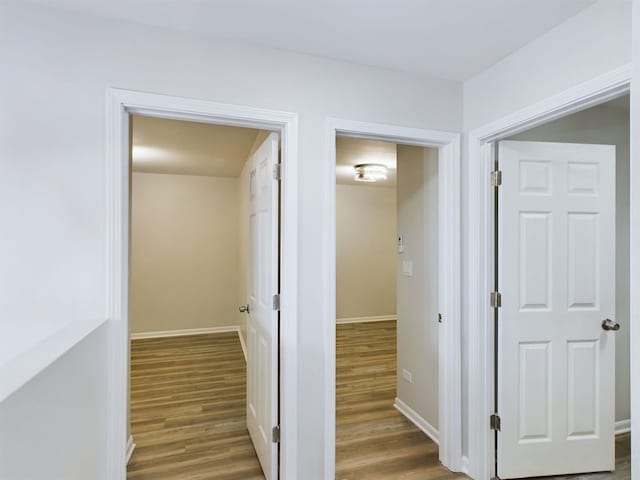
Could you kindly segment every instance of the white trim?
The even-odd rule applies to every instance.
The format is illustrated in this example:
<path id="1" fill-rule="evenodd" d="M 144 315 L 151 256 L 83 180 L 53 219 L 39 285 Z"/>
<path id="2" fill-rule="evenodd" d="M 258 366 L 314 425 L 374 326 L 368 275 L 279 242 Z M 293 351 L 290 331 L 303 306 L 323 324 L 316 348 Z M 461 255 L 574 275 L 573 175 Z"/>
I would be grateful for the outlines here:
<path id="1" fill-rule="evenodd" d="M 52 364 L 76 345 L 106 322 L 106 319 L 94 319 L 72 322 L 61 328 L 51 335 L 32 345 L 0 366 L 0 402 L 3 401 Z"/>
<path id="2" fill-rule="evenodd" d="M 616 421 L 615 426 L 615 435 L 619 435 L 623 434 L 628 433 L 631 431 L 631 421 L 632 420 L 628 419 L 626 420 Z"/>
<path id="3" fill-rule="evenodd" d="M 631 65 L 626 65 L 617 69 L 470 132 L 468 136 L 468 210 L 466 221 L 468 232 L 468 271 L 466 293 L 468 309 L 467 328 L 468 373 L 469 463 L 469 475 L 478 480 L 488 480 L 494 476 L 493 468 L 495 464 L 493 438 L 487 419 L 493 411 L 494 380 L 493 375 L 493 347 L 494 343 L 493 314 L 489 304 L 489 296 L 493 283 L 493 198 L 489 180 L 493 159 L 491 142 L 600 103 L 621 95 L 628 91 L 631 78 Z"/>
<path id="4" fill-rule="evenodd" d="M 632 67 L 630 63 L 562 92 L 476 129 L 471 132 L 470 136 L 486 141 L 504 138 L 576 112 L 602 103 L 628 93 L 630 86 Z"/>
<path id="5" fill-rule="evenodd" d="M 287 254 L 281 256 L 281 321 L 280 354 L 282 359 L 280 370 L 281 423 L 280 474 L 281 480 L 295 480 L 298 476 L 298 407 L 297 403 L 298 381 L 298 308 L 297 304 L 298 260 L 298 172 L 298 119 L 297 114 L 179 97 L 108 88 L 106 98 L 106 199 L 107 211 L 106 234 L 106 301 L 109 321 L 108 366 L 108 399 L 107 466 L 106 477 L 110 480 L 126 480 L 127 399 L 128 391 L 128 274 L 129 156 L 129 114 L 134 113 L 151 116 L 272 130 L 280 132 L 283 171 L 281 219 L 282 223 L 281 248 Z"/>
<path id="6" fill-rule="evenodd" d="M 469 471 L 469 458 L 466 454 L 462 456 L 461 468 L 461 472 L 468 476 L 470 476 Z"/>
<path id="7" fill-rule="evenodd" d="M 238 328 L 238 334 L 242 349 L 245 362 L 247 362 L 247 347 L 243 332 L 241 328 Z"/>
<path id="8" fill-rule="evenodd" d="M 128 465 L 130 462 L 132 456 L 136 447 L 134 440 L 132 435 L 130 435 L 127 441 L 126 448 L 126 464 Z"/>
<path id="9" fill-rule="evenodd" d="M 414 410 L 397 397 L 394 403 L 394 407 L 410 421 L 423 432 L 435 443 L 439 445 L 439 431 L 434 427 Z"/>
<path id="10" fill-rule="evenodd" d="M 324 478 L 331 479 L 335 477 L 335 393 L 336 344 L 336 221 L 335 215 L 336 192 L 336 135 L 387 141 L 404 144 L 439 148 L 439 243 L 442 247 L 440 251 L 439 279 L 440 291 L 439 298 L 440 310 L 445 320 L 439 331 L 439 412 L 440 440 L 439 461 L 453 472 L 461 469 L 462 445 L 461 346 L 460 304 L 461 278 L 460 152 L 460 135 L 455 133 L 331 118 L 327 118 L 324 169 L 320 178 L 320 189 L 326 196 L 324 207 L 323 229 L 325 233 L 324 244 L 323 302 L 325 371 L 324 386 L 325 403 L 324 420 Z"/>
<path id="11" fill-rule="evenodd" d="M 212 334 L 219 333 L 240 332 L 240 326 L 220 326 L 218 327 L 199 328 L 176 330 L 158 331 L 133 333 L 129 336 L 132 340 L 139 339 L 160 338 L 165 337 L 174 337 L 194 335 Z"/>
<path id="12" fill-rule="evenodd" d="M 190 329 L 177 330 L 159 331 L 134 333 L 130 335 L 131 340 L 155 338 L 172 337 L 196 335 L 221 333 L 236 332 L 238 335 L 245 361 L 247 361 L 247 349 L 245 340 L 240 326 L 222 326 L 220 327 L 213 327 Z"/>
<path id="13" fill-rule="evenodd" d="M 365 323 L 373 322 L 394 321 L 398 320 L 396 315 L 387 315 L 385 316 L 376 316 L 356 317 L 352 317 L 340 318 L 336 319 L 336 324 L 342 324 Z"/>

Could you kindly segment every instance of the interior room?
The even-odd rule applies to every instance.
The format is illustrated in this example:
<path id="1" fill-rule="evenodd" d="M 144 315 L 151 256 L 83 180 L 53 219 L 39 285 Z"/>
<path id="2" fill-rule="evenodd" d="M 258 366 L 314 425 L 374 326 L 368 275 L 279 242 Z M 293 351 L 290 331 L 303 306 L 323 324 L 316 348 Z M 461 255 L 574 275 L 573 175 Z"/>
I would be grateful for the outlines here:
<path id="1" fill-rule="evenodd" d="M 340 480 L 378 478 L 418 478 L 427 474 L 447 475 L 438 460 L 438 149 L 339 136 L 336 140 L 336 367 L 336 478 Z"/>
<path id="2" fill-rule="evenodd" d="M 500 478 L 531 476 L 536 467 L 523 462 L 517 449 L 528 447 L 527 438 L 536 438 L 565 452 L 563 460 L 547 455 L 545 468 L 557 461 L 555 471 L 561 472 L 563 467 L 570 471 L 616 471 L 593 478 L 630 478 L 630 409 L 629 220 L 630 113 L 629 94 L 619 97 L 506 138 L 499 143 L 498 167 L 503 175 L 498 190 L 498 222 L 504 238 L 499 239 L 499 289 L 504 298 L 511 296 L 510 285 L 518 285 L 520 306 L 516 308 L 503 300 L 497 324 L 499 343 L 496 411 L 501 413 L 497 453 Z M 518 334 L 509 329 L 515 322 L 528 320 L 538 309 L 544 316 L 561 312 L 550 331 L 544 331 L 544 319 L 538 317 L 538 326 L 519 339 L 521 347 L 519 360 L 513 358 L 509 345 Z M 512 277 L 509 246 L 511 237 L 509 202 L 520 210 L 520 249 L 519 280 Z M 588 463 L 584 456 L 576 463 L 561 445 L 560 431 L 567 431 L 567 440 L 574 449 L 582 440 L 600 443 Z M 547 215 L 542 199 L 568 190 L 568 203 L 555 198 L 547 226 L 538 231 L 535 215 Z M 547 400 L 559 404 L 558 393 L 564 395 L 567 406 L 556 420 L 548 418 Z M 520 365 L 519 393 L 514 392 L 509 364 Z M 535 350 L 541 345 L 549 349 L 549 359 L 537 365 Z M 564 244 L 552 232 L 559 230 L 563 217 L 568 218 Z M 510 430 L 514 422 L 512 411 L 519 417 L 517 430 L 520 442 L 513 442 Z M 518 175 L 520 198 L 504 185 L 514 185 L 513 175 Z M 597 200 L 608 196 L 612 205 L 601 211 Z M 542 251 L 528 244 L 529 238 L 539 245 L 549 244 Z M 577 327 L 570 333 L 571 315 L 576 315 Z M 551 333 L 559 330 L 570 337 L 557 338 Z M 566 357 L 558 345 L 568 341 Z M 548 281 L 541 278 L 549 274 L 556 278 Z M 567 271 L 562 266 L 563 258 L 567 259 Z M 567 166 L 552 167 L 568 160 Z M 569 291 L 561 290 L 565 280 Z M 556 372 L 551 375 L 544 365 Z M 566 253 L 552 253 L 566 248 Z"/>
<path id="3" fill-rule="evenodd" d="M 264 478 L 247 426 L 247 314 L 238 308 L 248 302 L 249 262 L 247 189 L 249 184 L 250 159 L 270 133 L 263 130 L 131 115 L 131 167 L 130 331 L 131 335 L 130 386 L 130 456 L 127 479 L 168 478 L 184 475 L 198 476 L 206 473 L 221 478 Z"/>

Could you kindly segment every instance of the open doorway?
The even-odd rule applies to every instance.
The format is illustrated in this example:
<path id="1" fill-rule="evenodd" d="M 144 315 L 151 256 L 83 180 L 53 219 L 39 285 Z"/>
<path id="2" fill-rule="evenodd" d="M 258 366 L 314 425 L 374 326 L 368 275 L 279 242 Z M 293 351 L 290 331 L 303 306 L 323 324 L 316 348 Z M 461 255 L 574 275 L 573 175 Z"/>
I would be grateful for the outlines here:
<path id="1" fill-rule="evenodd" d="M 325 399 L 325 423 L 324 427 L 325 449 L 324 469 L 327 477 L 334 478 L 336 470 L 336 365 L 337 301 L 336 262 L 337 257 L 336 212 L 337 197 L 336 193 L 337 141 L 342 137 L 437 149 L 438 206 L 438 303 L 440 316 L 435 320 L 438 325 L 438 458 L 441 464 L 452 471 L 462 471 L 466 468 L 462 453 L 462 435 L 461 348 L 462 342 L 460 318 L 461 253 L 460 218 L 460 136 L 454 133 L 330 118 L 327 124 L 327 160 L 321 183 L 328 193 L 325 209 L 325 217 L 328 231 L 327 256 L 330 260 L 323 297 L 325 306 L 326 364 L 324 383 Z M 351 165 L 351 175 L 355 174 Z"/>
<path id="2" fill-rule="evenodd" d="M 129 328 L 131 333 L 130 385 L 130 456 L 127 479 L 171 477 L 198 478 L 203 474 L 242 479 L 278 479 L 279 443 L 273 432 L 279 428 L 279 312 L 273 300 L 280 292 L 280 193 L 279 168 L 279 134 L 264 130 L 138 115 L 129 117 L 131 135 Z"/>
<path id="3" fill-rule="evenodd" d="M 496 438 L 496 474 L 501 478 L 599 473 L 596 478 L 630 478 L 630 456 L 629 261 L 629 144 L 630 126 L 629 95 L 625 95 L 502 139 L 495 144 L 496 176 L 496 292 L 494 296 L 496 357 L 495 417 L 492 422 Z"/>
<path id="4" fill-rule="evenodd" d="M 336 140 L 336 433 L 336 479 L 415 478 L 436 475 L 446 478 L 459 478 L 440 466 L 438 449 L 439 435 L 439 301 L 439 153 L 437 148 L 399 144 L 386 141 L 338 136 Z"/>

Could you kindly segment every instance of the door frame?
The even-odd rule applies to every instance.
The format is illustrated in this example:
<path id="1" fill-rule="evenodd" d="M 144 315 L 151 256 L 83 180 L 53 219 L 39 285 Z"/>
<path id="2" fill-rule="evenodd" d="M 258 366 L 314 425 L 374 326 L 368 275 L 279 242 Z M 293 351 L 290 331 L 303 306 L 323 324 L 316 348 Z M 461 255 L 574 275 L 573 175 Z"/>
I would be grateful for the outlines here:
<path id="1" fill-rule="evenodd" d="M 466 294 L 466 302 L 469 308 L 465 326 L 466 336 L 468 395 L 467 409 L 468 427 L 468 474 L 477 480 L 488 480 L 494 476 L 495 456 L 493 436 L 488 417 L 494 413 L 494 310 L 490 304 L 490 296 L 494 283 L 494 227 L 495 222 L 493 188 L 490 181 L 494 158 L 494 142 L 520 132 L 613 99 L 630 91 L 632 64 L 627 65 L 590 80 L 470 132 L 467 139 L 468 163 L 468 211 L 466 219 L 468 231 L 467 256 L 468 262 Z"/>
<path id="2" fill-rule="evenodd" d="M 109 88 L 106 97 L 106 208 L 107 214 L 106 233 L 106 300 L 108 312 L 108 354 L 107 377 L 108 386 L 107 403 L 107 477 L 111 480 L 126 480 L 126 459 L 128 418 L 129 334 L 128 301 L 129 271 L 129 141 L 129 114 L 142 114 L 156 117 L 271 130 L 281 134 L 282 169 L 281 196 L 281 248 L 288 253 L 280 257 L 281 287 L 281 324 L 280 355 L 283 360 L 280 365 L 280 414 L 281 424 L 280 479 L 285 480 L 296 480 L 298 449 L 297 442 L 297 375 L 298 353 L 297 328 L 297 281 L 298 189 L 297 184 L 298 146 L 298 116 L 293 113 L 218 103 L 202 100 Z"/>
<path id="3" fill-rule="evenodd" d="M 325 367 L 324 390 L 325 397 L 324 428 L 325 447 L 324 464 L 325 479 L 335 479 L 336 419 L 336 195 L 336 135 L 341 136 L 398 143 L 439 149 L 439 249 L 439 307 L 444 319 L 439 332 L 439 459 L 450 470 L 461 471 L 463 467 L 462 458 L 462 432 L 461 321 L 461 219 L 460 134 L 455 133 L 356 121 L 328 117 L 326 127 L 325 151 L 326 159 L 321 181 L 325 197 L 324 221 L 325 229 L 325 257 L 329 263 L 325 266 L 323 296 L 325 335 Z"/>

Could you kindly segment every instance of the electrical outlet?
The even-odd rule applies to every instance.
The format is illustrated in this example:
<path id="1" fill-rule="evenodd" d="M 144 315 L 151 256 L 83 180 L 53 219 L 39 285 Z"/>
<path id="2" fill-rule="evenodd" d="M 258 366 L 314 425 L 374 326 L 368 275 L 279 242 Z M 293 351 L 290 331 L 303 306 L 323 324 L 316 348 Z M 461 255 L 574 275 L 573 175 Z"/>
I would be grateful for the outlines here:
<path id="1" fill-rule="evenodd" d="M 407 382 L 412 383 L 412 373 L 409 371 L 405 369 L 403 369 L 402 372 L 403 377 Z"/>

